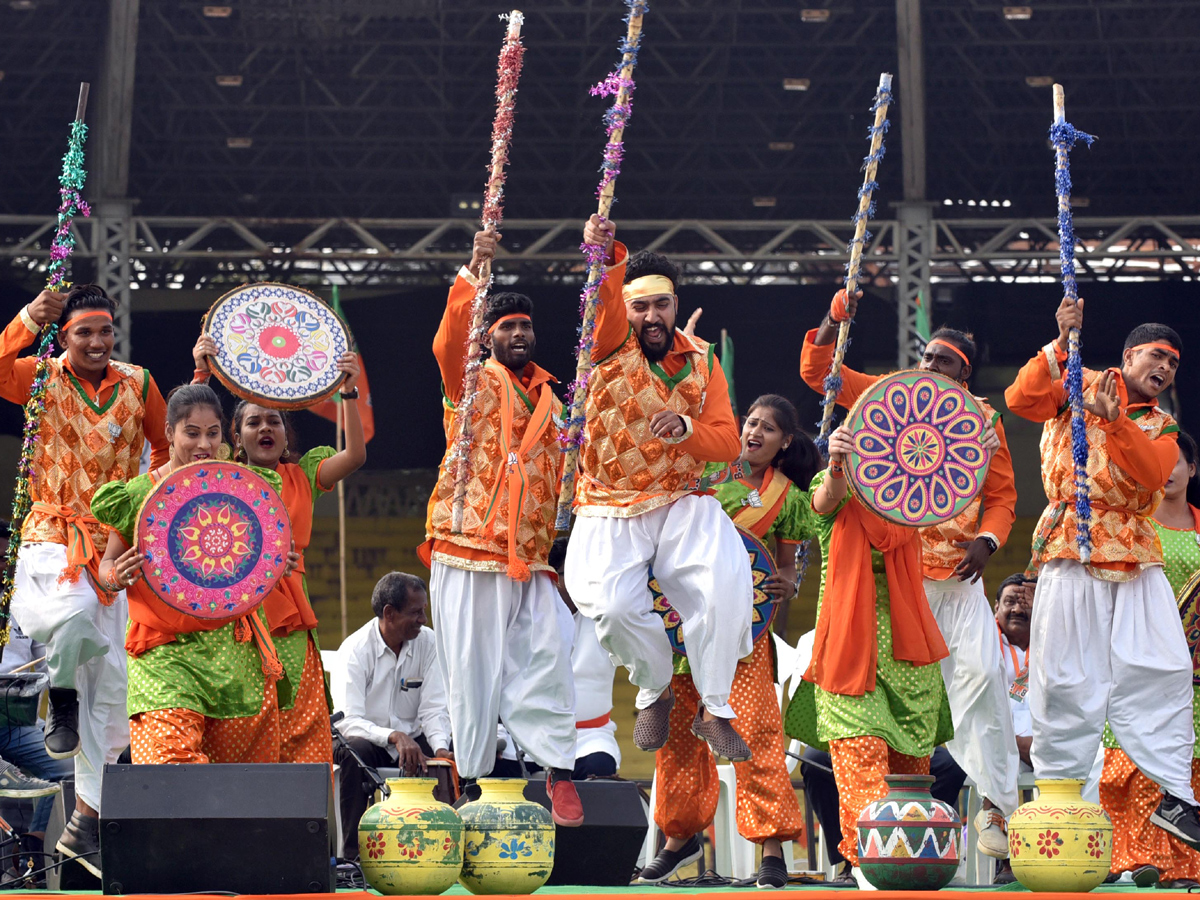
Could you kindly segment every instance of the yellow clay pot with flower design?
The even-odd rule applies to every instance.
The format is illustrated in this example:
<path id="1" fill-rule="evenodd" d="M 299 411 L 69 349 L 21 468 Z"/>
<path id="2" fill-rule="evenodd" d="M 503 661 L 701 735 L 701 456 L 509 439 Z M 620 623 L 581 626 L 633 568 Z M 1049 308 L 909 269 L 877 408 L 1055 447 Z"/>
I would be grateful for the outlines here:
<path id="1" fill-rule="evenodd" d="M 462 866 L 463 821 L 452 807 L 433 798 L 437 778 L 387 778 L 390 797 L 366 810 L 359 824 L 360 864 L 366 879 L 372 888 L 387 895 L 440 894 L 457 882 Z"/>
<path id="2" fill-rule="evenodd" d="M 1037 780 L 1038 798 L 1017 808 L 1009 820 L 1010 859 L 1013 872 L 1020 883 L 1030 891 L 1045 892 L 1087 892 L 1100 885 L 1108 874 L 1111 860 L 1112 826 L 1110 819 L 1101 807 L 1081 798 L 1082 780 Z"/>
<path id="3" fill-rule="evenodd" d="M 459 879 L 462 885 L 474 894 L 528 894 L 540 888 L 549 878 L 554 864 L 555 826 L 549 811 L 524 797 L 525 779 L 481 778 L 477 783 L 481 791 L 480 799 L 458 809 L 464 825 L 462 873 Z"/>

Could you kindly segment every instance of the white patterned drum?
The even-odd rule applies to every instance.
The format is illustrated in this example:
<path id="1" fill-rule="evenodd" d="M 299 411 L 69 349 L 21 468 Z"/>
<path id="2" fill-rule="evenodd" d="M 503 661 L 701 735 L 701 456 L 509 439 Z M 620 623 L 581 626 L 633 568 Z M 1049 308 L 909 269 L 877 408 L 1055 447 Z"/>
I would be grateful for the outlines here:
<path id="1" fill-rule="evenodd" d="M 332 396 L 340 388 L 345 375 L 337 369 L 337 359 L 351 348 L 349 331 L 343 320 L 316 295 L 293 286 L 266 282 L 241 286 L 218 299 L 204 319 L 204 329 L 217 343 L 218 355 L 209 359 L 210 367 L 220 382 L 236 395 L 251 402 L 282 409 L 297 409 L 311 406 Z"/>

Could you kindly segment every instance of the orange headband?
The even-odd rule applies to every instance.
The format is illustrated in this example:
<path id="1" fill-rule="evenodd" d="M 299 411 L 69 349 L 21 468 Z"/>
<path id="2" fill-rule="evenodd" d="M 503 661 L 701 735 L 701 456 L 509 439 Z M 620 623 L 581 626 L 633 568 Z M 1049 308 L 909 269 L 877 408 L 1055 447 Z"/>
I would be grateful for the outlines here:
<path id="1" fill-rule="evenodd" d="M 966 355 L 961 349 L 949 342 L 939 338 L 934 338 L 927 343 L 927 346 L 934 345 L 944 346 L 952 351 L 961 358 L 964 364 L 971 365 L 970 361 Z"/>
<path id="2" fill-rule="evenodd" d="M 1137 345 L 1129 349 L 1135 350 L 1150 349 L 1158 349 L 1174 356 L 1177 360 L 1181 359 L 1180 351 L 1176 348 L 1168 344 L 1160 342 L 1149 342 Z"/>
<path id="3" fill-rule="evenodd" d="M 98 310 L 88 310 L 68 321 L 64 328 L 68 328 L 82 321 L 82 320 L 99 316 L 104 318 L 111 322 L 114 318 L 108 311 L 96 309 Z"/>
<path id="4" fill-rule="evenodd" d="M 503 316 L 498 319 L 488 328 L 487 332 L 489 335 L 493 333 L 499 325 L 507 321 L 514 320 L 518 320 L 531 321 L 531 317 L 526 314 L 516 313 Z"/>

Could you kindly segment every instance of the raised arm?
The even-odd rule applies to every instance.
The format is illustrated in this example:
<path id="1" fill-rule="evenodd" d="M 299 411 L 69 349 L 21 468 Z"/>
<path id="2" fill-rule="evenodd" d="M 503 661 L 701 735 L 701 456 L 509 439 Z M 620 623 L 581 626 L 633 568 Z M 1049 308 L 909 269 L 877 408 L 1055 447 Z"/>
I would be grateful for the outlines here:
<path id="1" fill-rule="evenodd" d="M 1055 314 L 1059 332 L 1058 338 L 1045 346 L 1019 370 L 1016 380 L 1005 390 L 1005 399 L 1010 411 L 1031 421 L 1044 422 L 1056 417 L 1067 402 L 1067 392 L 1063 381 L 1067 357 L 1068 337 L 1071 328 L 1082 326 L 1084 300 L 1075 303 L 1065 296 Z"/>
<path id="2" fill-rule="evenodd" d="M 28 400 L 37 360 L 32 357 L 18 358 L 19 353 L 33 343 L 41 327 L 59 320 L 65 305 L 66 293 L 42 291 L 37 298 L 21 310 L 0 335 L 0 397 L 15 403 L 23 404 Z"/>
<path id="3" fill-rule="evenodd" d="M 615 241 L 616 225 L 612 220 L 604 221 L 594 213 L 584 228 L 584 243 L 606 244 L 606 268 L 600 290 L 593 342 L 592 357 L 593 363 L 598 362 L 618 350 L 629 336 L 630 327 L 622 295 L 623 284 L 628 251 L 624 245 Z"/>
<path id="4" fill-rule="evenodd" d="M 322 462 L 318 470 L 321 489 L 330 490 L 340 481 L 359 469 L 366 461 L 366 444 L 361 420 L 356 399 L 341 401 L 344 418 L 345 436 L 346 440 L 344 449 Z M 338 359 L 338 370 L 346 374 L 346 379 L 341 388 L 341 393 L 350 393 L 356 390 L 361 371 L 356 352 L 347 352 Z"/>
<path id="5" fill-rule="evenodd" d="M 478 284 L 478 279 L 484 260 L 494 258 L 497 246 L 502 236 L 491 227 L 475 234 L 472 257 L 468 265 L 460 270 L 449 292 L 446 308 L 433 343 L 433 350 L 442 376 L 443 388 L 449 401 L 457 404 L 461 398 L 465 365 L 464 352 L 470 334 L 471 310 Z"/>

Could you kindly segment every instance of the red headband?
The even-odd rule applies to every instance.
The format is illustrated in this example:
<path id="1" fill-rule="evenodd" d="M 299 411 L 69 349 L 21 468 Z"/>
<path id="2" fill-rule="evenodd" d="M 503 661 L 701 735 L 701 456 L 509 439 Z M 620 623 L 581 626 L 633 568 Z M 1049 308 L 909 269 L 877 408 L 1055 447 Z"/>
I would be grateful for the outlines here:
<path id="1" fill-rule="evenodd" d="M 96 309 L 94 310 L 84 310 L 81 314 L 74 317 L 68 321 L 64 328 L 68 328 L 81 322 L 82 320 L 95 317 L 103 317 L 109 321 L 113 321 L 113 316 L 108 311 Z"/>
<path id="2" fill-rule="evenodd" d="M 960 357 L 964 364 L 971 365 L 970 361 L 964 352 L 960 348 L 945 340 L 938 338 L 933 338 L 927 344 L 927 346 L 934 345 L 944 346 L 952 351 Z"/>
<path id="3" fill-rule="evenodd" d="M 530 315 L 519 313 L 504 315 L 498 319 L 488 328 L 487 333 L 492 334 L 498 326 L 507 321 L 514 320 L 532 321 Z"/>
<path id="4" fill-rule="evenodd" d="M 1174 356 L 1177 360 L 1181 359 L 1180 351 L 1176 348 L 1168 344 L 1160 342 L 1147 342 L 1135 346 L 1129 349 L 1135 350 L 1150 349 L 1158 349 Z"/>

